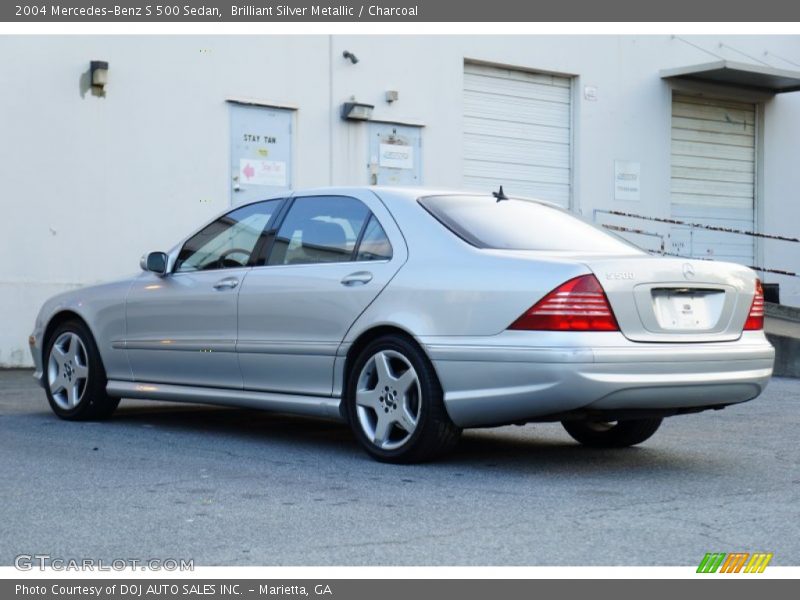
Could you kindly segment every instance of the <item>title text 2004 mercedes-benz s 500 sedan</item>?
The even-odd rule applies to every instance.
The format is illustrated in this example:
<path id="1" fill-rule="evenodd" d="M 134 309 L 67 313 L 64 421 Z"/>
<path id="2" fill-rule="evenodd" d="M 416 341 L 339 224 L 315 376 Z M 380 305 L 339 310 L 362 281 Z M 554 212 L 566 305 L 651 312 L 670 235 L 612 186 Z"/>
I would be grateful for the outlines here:
<path id="1" fill-rule="evenodd" d="M 66 419 L 93 419 L 111 416 L 121 398 L 169 400 L 241 406 L 340 419 L 349 422 L 357 441 L 375 458 L 393 463 L 429 459 L 453 446 L 463 428 L 559 420 L 574 439 L 589 446 L 622 447 L 649 439 L 666 416 L 719 408 L 756 398 L 771 377 L 774 353 L 763 332 L 763 294 L 753 270 L 734 264 L 652 256 L 546 202 L 506 198 L 501 192 L 485 195 L 390 188 L 339 188 L 308 191 L 240 206 L 213 220 L 167 253 L 153 252 L 142 259 L 143 272 L 127 280 L 70 291 L 46 302 L 38 317 L 31 340 L 36 372 L 55 414 Z"/>

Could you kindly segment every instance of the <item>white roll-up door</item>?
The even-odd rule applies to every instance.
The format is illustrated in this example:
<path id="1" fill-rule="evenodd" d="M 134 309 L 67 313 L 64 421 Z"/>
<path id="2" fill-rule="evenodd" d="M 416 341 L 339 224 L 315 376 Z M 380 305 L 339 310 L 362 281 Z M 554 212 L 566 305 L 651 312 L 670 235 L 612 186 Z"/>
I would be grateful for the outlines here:
<path id="1" fill-rule="evenodd" d="M 465 187 L 472 190 L 492 191 L 503 185 L 506 193 L 533 197 L 556 202 L 565 207 L 569 205 L 571 182 L 571 78 L 467 63 L 464 74 L 464 156 L 463 179 Z"/>
<path id="2" fill-rule="evenodd" d="M 672 103 L 671 200 L 673 217 L 682 221 L 748 231 L 754 231 L 756 164 L 756 108 L 753 104 L 674 94 Z M 748 265 L 754 265 L 754 238 L 749 236 L 697 229 L 677 227 L 672 230 L 673 246 L 686 256 L 733 261 Z"/>

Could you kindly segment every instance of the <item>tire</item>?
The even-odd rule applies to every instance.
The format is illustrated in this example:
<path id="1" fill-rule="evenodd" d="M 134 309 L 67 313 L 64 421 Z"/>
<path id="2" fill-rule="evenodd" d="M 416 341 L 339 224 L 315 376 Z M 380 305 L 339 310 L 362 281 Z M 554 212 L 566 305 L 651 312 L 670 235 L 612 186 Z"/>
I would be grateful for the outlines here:
<path id="1" fill-rule="evenodd" d="M 348 372 L 347 389 L 345 404 L 348 420 L 358 442 L 372 457 L 382 462 L 406 464 L 429 461 L 452 449 L 458 441 L 461 431 L 450 419 L 444 406 L 442 389 L 432 365 L 422 350 L 412 341 L 400 335 L 387 335 L 378 338 L 367 345 L 356 358 Z"/>
<path id="2" fill-rule="evenodd" d="M 77 320 L 69 320 L 58 326 L 47 339 L 43 358 L 46 395 L 51 408 L 56 415 L 63 419 L 76 421 L 105 419 L 110 417 L 119 404 L 119 399 L 110 397 L 106 393 L 107 377 L 94 338 L 84 323 Z"/>
<path id="3" fill-rule="evenodd" d="M 649 418 L 613 422 L 591 421 L 566 421 L 562 422 L 563 427 L 571 437 L 583 445 L 598 448 L 619 448 L 632 446 L 643 442 L 651 437 L 657 430 L 661 424 L 663 418 Z"/>

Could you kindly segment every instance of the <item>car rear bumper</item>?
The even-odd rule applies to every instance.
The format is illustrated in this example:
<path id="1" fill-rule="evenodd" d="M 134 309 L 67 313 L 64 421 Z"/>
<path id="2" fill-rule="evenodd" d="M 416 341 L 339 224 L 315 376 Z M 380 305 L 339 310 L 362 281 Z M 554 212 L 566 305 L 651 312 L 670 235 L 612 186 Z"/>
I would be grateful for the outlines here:
<path id="1" fill-rule="evenodd" d="M 443 386 L 445 403 L 451 419 L 461 427 L 486 426 L 540 419 L 580 410 L 602 412 L 625 411 L 680 411 L 716 407 L 752 400 L 763 391 L 772 373 L 775 352 L 762 332 L 745 332 L 739 340 L 731 342 L 676 344 L 661 343 L 653 344 L 631 342 L 618 333 L 593 333 L 571 334 L 509 331 L 491 338 L 424 338 L 420 340 L 431 358 Z"/>

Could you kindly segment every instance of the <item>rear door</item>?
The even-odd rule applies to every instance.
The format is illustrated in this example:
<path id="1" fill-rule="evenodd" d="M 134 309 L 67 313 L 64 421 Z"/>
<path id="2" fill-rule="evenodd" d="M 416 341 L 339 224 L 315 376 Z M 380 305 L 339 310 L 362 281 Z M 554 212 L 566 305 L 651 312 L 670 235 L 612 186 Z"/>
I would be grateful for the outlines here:
<path id="1" fill-rule="evenodd" d="M 269 248 L 261 264 L 254 267 L 242 286 L 239 297 L 238 353 L 245 389 L 328 396 L 332 393 L 334 360 L 337 350 L 350 326 L 376 297 L 406 260 L 407 252 L 402 236 L 390 214 L 377 197 L 366 189 L 342 195 L 295 195 L 280 223 L 270 235 Z"/>

